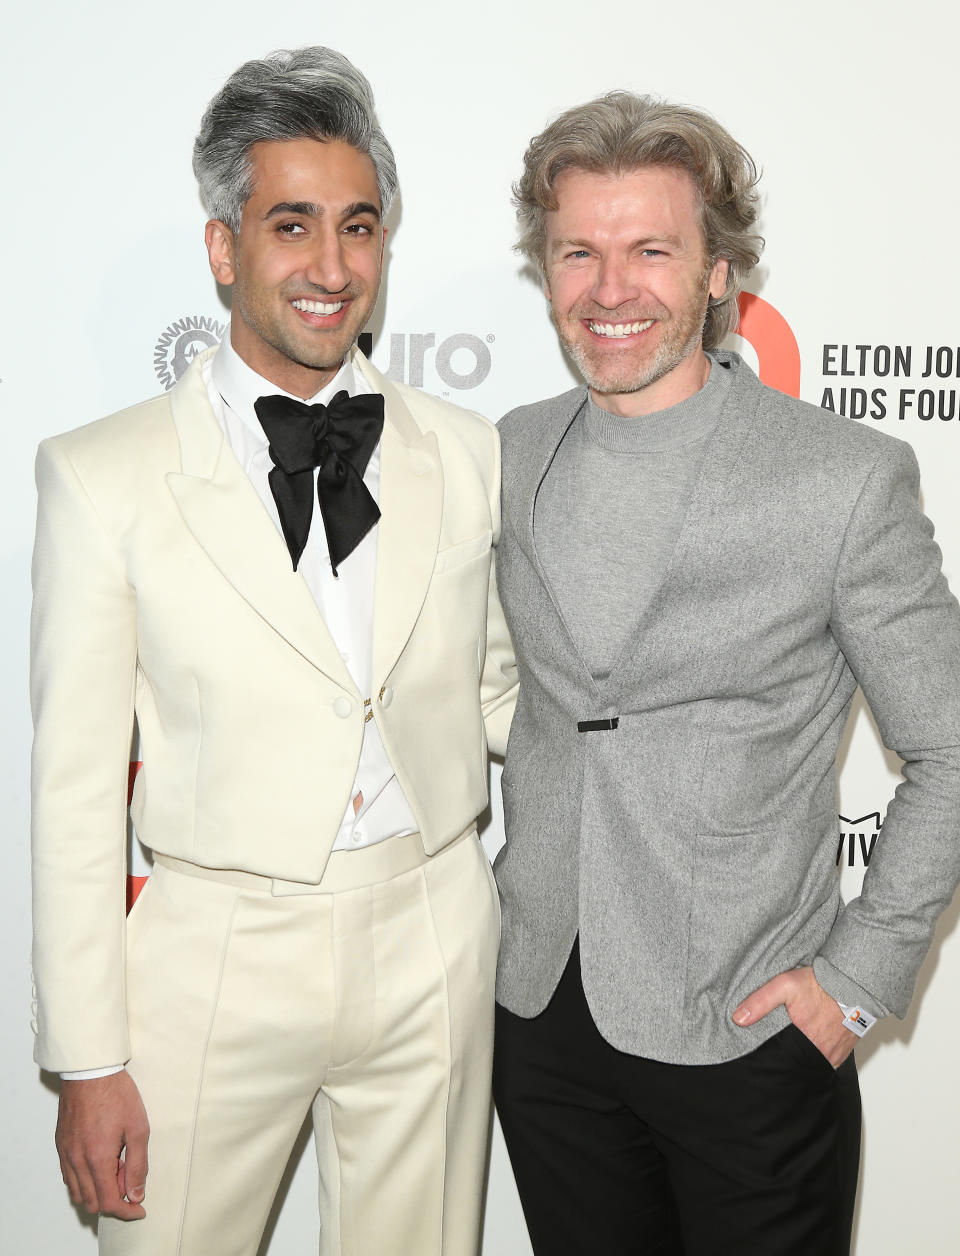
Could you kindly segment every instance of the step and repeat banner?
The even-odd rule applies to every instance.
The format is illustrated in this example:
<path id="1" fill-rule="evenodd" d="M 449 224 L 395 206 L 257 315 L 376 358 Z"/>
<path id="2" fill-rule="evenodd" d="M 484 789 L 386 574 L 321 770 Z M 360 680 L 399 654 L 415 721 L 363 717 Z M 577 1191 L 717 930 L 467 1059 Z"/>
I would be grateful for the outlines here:
<path id="1" fill-rule="evenodd" d="M 29 957 L 27 624 L 34 499 L 32 464 L 36 441 L 171 387 L 198 351 L 223 336 L 230 310 L 207 270 L 201 209 L 190 169 L 191 144 L 205 103 L 236 64 L 275 48 L 325 42 L 349 55 L 372 80 L 383 125 L 397 153 L 402 193 L 390 217 L 384 288 L 372 326 L 372 361 L 389 375 L 496 418 L 515 405 L 557 393 L 572 385 L 537 282 L 514 253 L 510 193 L 527 141 L 562 109 L 615 87 L 651 92 L 708 109 L 750 150 L 762 170 L 764 257 L 743 301 L 742 333 L 729 341 L 773 385 L 912 443 L 921 465 L 924 498 L 954 587 L 960 586 L 960 343 L 954 67 L 960 17 L 934 3 L 744 4 L 725 10 L 698 0 L 665 12 L 642 5 L 599 8 L 562 0 L 456 6 L 372 0 L 359 8 L 297 4 L 278 8 L 237 0 L 228 8 L 170 0 L 134 6 L 104 0 L 82 8 L 55 0 L 21 10 L 2 50 L 6 158 L 0 401 L 3 407 L 3 872 L 1 1065 L 5 1139 L 0 1159 L 4 1251 L 43 1256 L 96 1252 L 95 1226 L 72 1209 L 60 1179 L 53 1143 L 56 1084 L 31 1064 Z M 855 1234 L 857 1256 L 960 1251 L 960 1209 L 956 1197 L 960 1092 L 953 1072 L 960 1032 L 960 946 L 956 903 L 942 920 L 908 1020 L 884 1022 L 858 1049 L 865 1109 L 863 1165 Z M 843 749 L 836 859 L 844 893 L 854 896 L 878 842 L 900 762 L 881 746 L 867 708 L 856 702 Z M 270 1256 L 316 1250 L 316 1167 L 304 1132 L 262 1248 Z M 530 1249 L 507 1157 L 495 1126 L 484 1238 L 485 1256 L 526 1256 Z M 485 842 L 492 857 L 503 840 L 496 765 Z M 133 872 L 148 872 L 137 851 Z"/>

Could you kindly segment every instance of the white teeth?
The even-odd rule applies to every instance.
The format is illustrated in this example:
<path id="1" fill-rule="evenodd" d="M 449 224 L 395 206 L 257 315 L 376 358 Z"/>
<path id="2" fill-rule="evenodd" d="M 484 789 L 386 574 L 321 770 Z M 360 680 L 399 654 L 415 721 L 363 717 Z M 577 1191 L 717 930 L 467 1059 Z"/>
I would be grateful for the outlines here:
<path id="1" fill-rule="evenodd" d="M 655 320 L 650 319 L 631 323 L 620 323 L 616 324 L 592 322 L 588 324 L 589 328 L 594 334 L 606 337 L 620 338 L 643 331 L 650 327 Z"/>
<path id="2" fill-rule="evenodd" d="M 294 308 L 306 312 L 319 315 L 329 315 L 338 312 L 344 305 L 343 301 L 336 302 L 327 304 L 316 301 L 312 301 L 301 299 L 297 299 L 292 302 Z"/>

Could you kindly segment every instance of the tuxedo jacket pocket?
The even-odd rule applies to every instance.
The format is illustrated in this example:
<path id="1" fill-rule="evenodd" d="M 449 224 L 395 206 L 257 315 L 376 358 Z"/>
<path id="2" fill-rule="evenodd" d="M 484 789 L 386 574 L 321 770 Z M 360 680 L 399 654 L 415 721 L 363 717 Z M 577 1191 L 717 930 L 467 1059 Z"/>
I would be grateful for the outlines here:
<path id="1" fill-rule="evenodd" d="M 458 567 L 476 557 L 483 555 L 490 549 L 492 540 L 492 530 L 488 529 L 477 536 L 441 549 L 437 553 L 434 569 L 434 574 L 439 574 Z"/>

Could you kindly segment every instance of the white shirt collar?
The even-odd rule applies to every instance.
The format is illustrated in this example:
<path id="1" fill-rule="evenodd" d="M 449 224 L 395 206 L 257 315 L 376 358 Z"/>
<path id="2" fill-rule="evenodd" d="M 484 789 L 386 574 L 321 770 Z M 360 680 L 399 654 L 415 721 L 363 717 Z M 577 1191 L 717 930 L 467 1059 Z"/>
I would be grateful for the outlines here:
<path id="1" fill-rule="evenodd" d="M 304 400 L 283 390 L 253 370 L 232 347 L 228 328 L 211 364 L 211 383 L 222 398 L 227 408 L 265 445 L 266 440 L 254 409 L 254 403 L 259 397 L 267 395 L 285 395 L 299 401 Z M 355 371 L 351 359 L 347 356 L 335 377 L 308 400 L 309 404 L 328 403 L 337 392 L 346 390 L 350 396 L 365 395 L 371 390 L 359 371 Z"/>

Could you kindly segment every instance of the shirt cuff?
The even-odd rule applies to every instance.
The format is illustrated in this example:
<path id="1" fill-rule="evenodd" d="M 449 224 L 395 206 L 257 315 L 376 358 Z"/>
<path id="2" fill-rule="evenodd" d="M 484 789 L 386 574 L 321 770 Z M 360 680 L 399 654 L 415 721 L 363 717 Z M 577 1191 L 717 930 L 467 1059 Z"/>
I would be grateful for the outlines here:
<path id="1" fill-rule="evenodd" d="M 860 1006 L 878 1020 L 889 1014 L 889 1009 L 882 1003 L 836 967 L 823 956 L 816 956 L 813 963 L 814 975 L 824 991 L 840 1004 Z"/>
<path id="2" fill-rule="evenodd" d="M 60 1072 L 60 1079 L 68 1081 L 89 1080 L 107 1076 L 124 1070 L 124 1064 L 118 1064 L 94 1069 Z"/>

